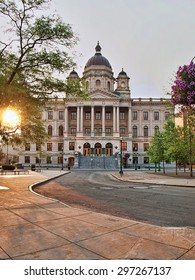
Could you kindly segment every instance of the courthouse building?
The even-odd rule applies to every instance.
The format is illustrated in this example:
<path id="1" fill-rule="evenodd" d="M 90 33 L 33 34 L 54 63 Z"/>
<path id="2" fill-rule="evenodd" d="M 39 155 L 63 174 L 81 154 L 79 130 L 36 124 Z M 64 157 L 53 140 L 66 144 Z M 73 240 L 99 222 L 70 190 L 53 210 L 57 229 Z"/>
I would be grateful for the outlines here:
<path id="1" fill-rule="evenodd" d="M 133 98 L 131 94 L 130 83 L 130 79 L 127 73 L 123 69 L 115 79 L 110 62 L 102 54 L 99 42 L 95 49 L 95 54 L 87 62 L 84 68 L 83 76 L 80 78 L 75 70 L 70 73 L 68 79 L 81 79 L 86 82 L 90 96 L 89 100 L 76 99 L 70 96 L 65 99 L 57 98 L 51 99 L 48 103 L 43 113 L 43 119 L 46 124 L 46 129 L 50 137 L 48 141 L 40 148 L 37 144 L 28 143 L 19 155 L 19 161 L 26 164 L 41 163 L 41 164 L 65 166 L 70 165 L 76 168 L 117 168 L 122 149 L 123 166 L 126 167 L 137 164 L 141 165 L 148 164 L 148 158 L 146 154 L 149 144 L 151 138 L 157 130 L 161 129 L 169 115 L 169 110 L 167 107 L 166 100 L 161 98 Z"/>

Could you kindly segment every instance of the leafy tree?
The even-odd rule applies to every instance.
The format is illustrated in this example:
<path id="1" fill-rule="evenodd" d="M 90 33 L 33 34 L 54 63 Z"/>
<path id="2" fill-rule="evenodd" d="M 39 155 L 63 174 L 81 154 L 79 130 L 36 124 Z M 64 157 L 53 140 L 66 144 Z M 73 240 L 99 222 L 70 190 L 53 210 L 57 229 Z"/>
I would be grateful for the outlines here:
<path id="1" fill-rule="evenodd" d="M 44 129 L 44 125 L 41 120 L 41 115 L 42 107 L 50 94 L 54 93 L 65 92 L 67 87 L 63 74 L 75 65 L 69 51 L 76 44 L 77 40 L 70 25 L 63 22 L 59 16 L 55 15 L 46 15 L 45 11 L 49 4 L 50 0 L 0 0 L 0 16 L 8 20 L 9 28 L 5 33 L 11 35 L 11 39 L 4 41 L 0 40 L 0 98 L 1 102 L 0 109 L 0 115 L 7 108 L 14 108 L 21 116 L 20 140 L 39 142 L 44 140 L 45 134 Z M 0 135 L 4 135 L 5 129 L 2 125 L 0 118 Z"/>
<path id="2" fill-rule="evenodd" d="M 149 156 L 151 162 L 155 163 L 155 167 L 156 165 L 157 164 L 161 164 L 159 163 L 163 162 L 163 173 L 165 173 L 165 164 L 164 166 L 165 158 L 165 151 L 164 140 L 164 136 L 163 132 L 159 131 L 158 130 L 152 138 L 149 148 L 147 152 L 147 156 Z M 156 167 L 155 170 L 156 172 Z"/>

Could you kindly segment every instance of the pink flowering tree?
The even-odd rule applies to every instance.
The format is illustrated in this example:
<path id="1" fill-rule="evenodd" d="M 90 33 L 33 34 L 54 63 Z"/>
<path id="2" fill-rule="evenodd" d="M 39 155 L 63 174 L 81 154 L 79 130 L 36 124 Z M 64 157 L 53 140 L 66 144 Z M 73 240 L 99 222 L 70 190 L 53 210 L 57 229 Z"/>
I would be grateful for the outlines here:
<path id="1" fill-rule="evenodd" d="M 176 74 L 176 78 L 173 85 L 172 84 L 171 93 L 171 102 L 172 106 L 174 106 L 178 105 L 182 108 L 190 108 L 194 107 L 195 103 L 195 64 L 192 59 L 189 65 L 180 66 Z"/>

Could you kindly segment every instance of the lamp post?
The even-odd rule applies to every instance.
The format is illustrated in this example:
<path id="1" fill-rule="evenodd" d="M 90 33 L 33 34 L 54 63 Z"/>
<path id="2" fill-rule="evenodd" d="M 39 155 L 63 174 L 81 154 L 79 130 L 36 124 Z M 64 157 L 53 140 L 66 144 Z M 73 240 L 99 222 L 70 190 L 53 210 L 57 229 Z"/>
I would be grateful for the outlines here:
<path id="1" fill-rule="evenodd" d="M 122 177 L 123 174 L 123 170 L 122 165 L 123 162 L 122 161 L 122 136 L 120 139 L 120 168 L 119 173 Z"/>
<path id="2" fill-rule="evenodd" d="M 63 153 L 64 151 L 63 146 L 61 152 L 62 150 L 62 161 L 61 164 L 62 162 L 61 170 L 63 170 Z"/>

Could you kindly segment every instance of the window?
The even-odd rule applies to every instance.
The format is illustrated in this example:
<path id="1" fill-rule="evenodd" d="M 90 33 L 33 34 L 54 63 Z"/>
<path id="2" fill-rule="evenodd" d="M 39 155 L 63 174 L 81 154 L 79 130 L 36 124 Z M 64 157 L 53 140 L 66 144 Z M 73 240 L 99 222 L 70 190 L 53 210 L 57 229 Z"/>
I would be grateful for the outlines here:
<path id="1" fill-rule="evenodd" d="M 101 81 L 100 80 L 96 80 L 96 87 L 100 87 L 101 85 Z"/>
<path id="2" fill-rule="evenodd" d="M 148 164 L 149 162 L 149 157 L 144 157 L 144 164 Z"/>
<path id="3" fill-rule="evenodd" d="M 35 163 L 38 164 L 40 164 L 41 163 L 39 157 L 36 157 L 35 159 Z"/>
<path id="4" fill-rule="evenodd" d="M 170 112 L 166 111 L 165 114 L 165 120 L 168 120 L 170 115 Z"/>
<path id="5" fill-rule="evenodd" d="M 76 133 L 76 128 L 71 128 L 71 134 L 75 135 Z"/>
<path id="6" fill-rule="evenodd" d="M 125 112 L 120 112 L 120 120 L 124 120 L 125 118 Z"/>
<path id="7" fill-rule="evenodd" d="M 120 135 L 124 135 L 125 133 L 125 128 L 120 128 Z"/>
<path id="8" fill-rule="evenodd" d="M 90 112 L 86 112 L 85 115 L 85 120 L 90 120 L 91 118 L 91 113 Z"/>
<path id="9" fill-rule="evenodd" d="M 101 113 L 100 112 L 96 112 L 95 114 L 95 118 L 96 120 L 100 120 L 101 118 Z"/>
<path id="10" fill-rule="evenodd" d="M 63 156 L 59 156 L 58 159 L 58 164 L 62 164 L 63 162 Z"/>
<path id="11" fill-rule="evenodd" d="M 111 85 L 110 87 L 110 82 L 108 80 L 107 84 L 107 88 L 110 92 Z"/>
<path id="12" fill-rule="evenodd" d="M 64 120 L 64 111 L 59 111 L 59 120 Z"/>
<path id="13" fill-rule="evenodd" d="M 148 127 L 146 126 L 144 126 L 144 137 L 148 137 Z"/>
<path id="14" fill-rule="evenodd" d="M 48 135 L 51 136 L 52 136 L 52 126 L 50 124 L 48 127 Z"/>
<path id="15" fill-rule="evenodd" d="M 63 136 L 64 130 L 63 126 L 61 124 L 59 127 L 59 136 Z"/>
<path id="16" fill-rule="evenodd" d="M 154 120 L 159 120 L 159 112 L 154 112 Z"/>
<path id="17" fill-rule="evenodd" d="M 149 143 L 144 143 L 144 152 L 146 152 L 147 151 L 149 147 Z"/>
<path id="18" fill-rule="evenodd" d="M 138 151 L 138 143 L 133 143 L 132 146 L 132 150 L 135 151 L 133 152 Z"/>
<path id="19" fill-rule="evenodd" d="M 111 135 L 111 128 L 105 128 L 105 134 L 107 135 Z"/>
<path id="20" fill-rule="evenodd" d="M 133 120 L 137 120 L 137 116 L 138 118 L 137 114 L 138 116 L 137 111 L 133 111 L 132 114 L 132 118 Z"/>
<path id="21" fill-rule="evenodd" d="M 48 111 L 48 120 L 52 120 L 53 118 L 53 111 Z"/>
<path id="22" fill-rule="evenodd" d="M 91 133 L 91 129 L 89 128 L 85 128 L 85 133 L 86 135 L 90 135 Z"/>
<path id="23" fill-rule="evenodd" d="M 47 164 L 51 164 L 52 162 L 52 157 L 51 156 L 47 156 L 47 160 L 46 158 Z"/>
<path id="24" fill-rule="evenodd" d="M 75 150 L 75 142 L 69 142 L 69 150 Z"/>
<path id="25" fill-rule="evenodd" d="M 41 144 L 36 144 L 36 151 L 41 151 Z"/>
<path id="26" fill-rule="evenodd" d="M 52 143 L 47 143 L 47 151 L 52 151 Z"/>
<path id="27" fill-rule="evenodd" d="M 105 118 L 106 120 L 110 120 L 111 118 L 111 112 L 106 112 L 105 114 Z"/>
<path id="28" fill-rule="evenodd" d="M 25 156 L 24 159 L 25 164 L 26 163 L 30 163 L 30 156 Z"/>
<path id="29" fill-rule="evenodd" d="M 137 126 L 133 126 L 133 137 L 137 137 Z"/>
<path id="30" fill-rule="evenodd" d="M 127 142 L 123 142 L 122 140 L 122 151 L 126 151 L 127 149 Z"/>
<path id="31" fill-rule="evenodd" d="M 159 126 L 155 126 L 154 129 L 154 133 L 157 133 L 159 130 Z"/>
<path id="32" fill-rule="evenodd" d="M 64 147 L 64 143 L 58 143 L 58 151 L 62 151 Z"/>
<path id="33" fill-rule="evenodd" d="M 26 143 L 25 146 L 25 151 L 30 151 L 30 143 Z"/>
<path id="34" fill-rule="evenodd" d="M 94 130 L 94 134 L 97 135 L 102 135 L 102 128 L 95 128 Z"/>
<path id="35" fill-rule="evenodd" d="M 144 120 L 148 120 L 148 113 L 149 112 L 145 111 L 143 113 L 143 118 Z"/>
<path id="36" fill-rule="evenodd" d="M 71 120 L 76 120 L 77 118 L 77 112 L 76 111 L 72 111 L 71 114 Z"/>

